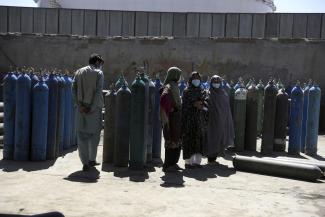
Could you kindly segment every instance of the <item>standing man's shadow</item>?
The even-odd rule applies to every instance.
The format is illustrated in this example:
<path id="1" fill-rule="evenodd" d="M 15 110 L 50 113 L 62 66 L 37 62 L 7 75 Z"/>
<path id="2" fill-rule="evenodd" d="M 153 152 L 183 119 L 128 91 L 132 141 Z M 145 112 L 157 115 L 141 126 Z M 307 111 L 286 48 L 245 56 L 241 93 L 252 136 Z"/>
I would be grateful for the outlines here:
<path id="1" fill-rule="evenodd" d="M 71 173 L 71 174 L 63 179 L 74 182 L 92 183 L 96 183 L 100 177 L 100 172 L 95 167 L 91 167 L 88 171 L 82 171 L 82 170 Z"/>

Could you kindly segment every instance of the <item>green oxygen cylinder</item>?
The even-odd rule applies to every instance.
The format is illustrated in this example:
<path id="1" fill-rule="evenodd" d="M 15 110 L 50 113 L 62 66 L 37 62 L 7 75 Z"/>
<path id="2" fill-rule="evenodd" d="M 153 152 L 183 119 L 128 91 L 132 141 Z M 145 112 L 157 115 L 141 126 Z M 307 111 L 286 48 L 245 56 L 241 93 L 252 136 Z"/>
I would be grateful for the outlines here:
<path id="1" fill-rule="evenodd" d="M 248 89 L 251 85 L 253 83 L 253 79 L 249 79 L 249 80 L 246 85 L 246 89 Z"/>
<path id="2" fill-rule="evenodd" d="M 245 150 L 254 151 L 256 151 L 256 147 L 257 127 L 257 94 L 258 92 L 255 84 L 252 80 L 250 87 L 249 85 L 247 92 L 246 111 L 246 119 L 245 140 Z"/>
<path id="3" fill-rule="evenodd" d="M 114 89 L 112 88 L 105 96 L 105 107 L 104 126 L 104 130 L 103 151 L 103 163 L 113 163 L 114 157 L 115 137 L 115 131 L 116 125 L 115 127 L 116 106 L 116 93 Z"/>
<path id="4" fill-rule="evenodd" d="M 230 88 L 231 86 L 230 90 L 229 99 L 231 109 L 232 117 L 234 113 L 234 101 L 235 91 L 236 91 L 234 82 L 231 80 L 230 83 Z"/>
<path id="5" fill-rule="evenodd" d="M 262 133 L 263 123 L 264 103 L 264 90 L 265 88 L 261 79 L 256 87 L 257 89 L 257 123 L 257 134 L 259 137 Z"/>
<path id="6" fill-rule="evenodd" d="M 245 89 L 243 84 L 241 84 L 237 90 L 236 90 L 234 98 L 234 118 L 235 138 L 235 147 L 236 151 L 244 151 L 245 140 L 245 136 L 246 108 L 247 90 Z"/>
<path id="7" fill-rule="evenodd" d="M 271 80 L 265 88 L 264 112 L 263 125 L 262 139 L 261 152 L 263 154 L 270 154 L 273 152 L 274 134 L 275 119 L 276 109 L 276 100 L 277 92 L 278 92 L 272 80 Z"/>
<path id="8" fill-rule="evenodd" d="M 143 169 L 146 162 L 146 155 L 147 143 L 145 143 L 145 138 L 147 134 L 147 131 L 145 131 L 145 125 L 147 124 L 145 118 L 145 102 L 146 104 L 145 83 L 141 80 L 140 76 L 137 76 L 131 87 L 131 112 L 130 135 L 130 158 L 129 165 L 130 169 L 140 170 Z"/>
<path id="9" fill-rule="evenodd" d="M 276 113 L 275 118 L 274 139 L 274 151 L 278 152 L 282 152 L 285 151 L 286 145 L 286 129 L 288 122 L 288 115 L 289 97 L 284 88 L 281 88 L 278 92 L 277 96 L 276 97 Z"/>

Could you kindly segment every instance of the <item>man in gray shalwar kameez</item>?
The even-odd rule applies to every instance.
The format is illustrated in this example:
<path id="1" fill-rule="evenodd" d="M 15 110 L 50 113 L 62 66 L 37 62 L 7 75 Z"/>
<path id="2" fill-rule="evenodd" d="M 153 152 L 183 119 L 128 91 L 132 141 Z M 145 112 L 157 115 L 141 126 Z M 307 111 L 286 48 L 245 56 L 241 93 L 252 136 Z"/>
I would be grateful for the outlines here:
<path id="1" fill-rule="evenodd" d="M 103 86 L 103 73 L 101 69 L 104 62 L 100 55 L 96 54 L 92 54 L 89 60 L 89 65 L 76 71 L 73 86 L 73 94 L 75 102 L 77 106 L 76 117 L 76 125 L 79 156 L 83 165 L 83 171 L 88 170 L 92 166 L 99 165 L 96 161 L 97 149 L 100 139 L 100 134 L 102 127 L 102 110 L 104 103 L 102 92 Z"/>
<path id="2" fill-rule="evenodd" d="M 215 162 L 218 156 L 223 156 L 225 151 L 226 147 L 233 145 L 234 135 L 234 130 L 231 112 L 228 95 L 221 85 L 222 80 L 220 76 L 215 75 L 211 79 L 208 101 L 208 115 L 207 134 L 206 143 L 203 147 L 204 156 L 208 157 L 208 162 L 211 163 Z"/>

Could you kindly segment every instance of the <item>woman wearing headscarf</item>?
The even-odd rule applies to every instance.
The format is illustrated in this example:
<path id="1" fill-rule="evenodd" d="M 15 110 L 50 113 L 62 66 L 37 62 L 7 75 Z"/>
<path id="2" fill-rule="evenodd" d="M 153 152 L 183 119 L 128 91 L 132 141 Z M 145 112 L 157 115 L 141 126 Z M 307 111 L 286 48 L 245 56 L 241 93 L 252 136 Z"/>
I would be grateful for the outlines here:
<path id="1" fill-rule="evenodd" d="M 182 139 L 183 157 L 185 161 L 185 169 L 192 169 L 197 167 L 201 167 L 202 151 L 203 144 L 204 140 L 204 116 L 207 111 L 206 95 L 206 91 L 200 87 L 201 83 L 201 75 L 197 72 L 192 72 L 189 82 L 188 87 L 184 91 L 182 99 Z"/>
<path id="2" fill-rule="evenodd" d="M 181 71 L 178 67 L 172 67 L 168 69 L 166 78 L 164 82 L 164 85 L 160 100 L 161 119 L 163 127 L 163 133 L 165 141 L 165 161 L 163 165 L 163 172 L 173 172 L 179 170 L 180 168 L 177 164 L 180 156 L 181 144 L 181 103 L 180 92 L 178 86 L 178 82 L 180 79 Z"/>
<path id="3" fill-rule="evenodd" d="M 207 131 L 207 135 L 206 142 L 204 146 L 204 154 L 208 159 L 208 163 L 215 163 L 217 156 L 224 156 L 224 152 L 227 147 L 233 145 L 234 141 L 234 130 L 231 112 L 228 94 L 222 86 L 222 80 L 220 76 L 214 75 L 211 79 L 211 86 L 209 90 L 208 105 L 208 109 L 209 111 L 208 116 Z"/>

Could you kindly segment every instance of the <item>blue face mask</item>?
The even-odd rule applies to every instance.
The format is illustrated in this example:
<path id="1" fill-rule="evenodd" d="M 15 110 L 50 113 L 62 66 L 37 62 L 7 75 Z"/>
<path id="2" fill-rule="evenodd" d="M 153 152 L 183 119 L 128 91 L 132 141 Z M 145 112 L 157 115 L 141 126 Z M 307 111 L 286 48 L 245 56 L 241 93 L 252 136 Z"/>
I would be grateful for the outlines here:
<path id="1" fill-rule="evenodd" d="M 212 84 L 213 88 L 217 88 L 216 89 L 220 88 L 220 83 L 214 83 Z"/>
<path id="2" fill-rule="evenodd" d="M 199 86 L 201 82 L 199 79 L 194 79 L 193 81 L 192 79 L 192 83 L 195 87 L 199 87 Z"/>

